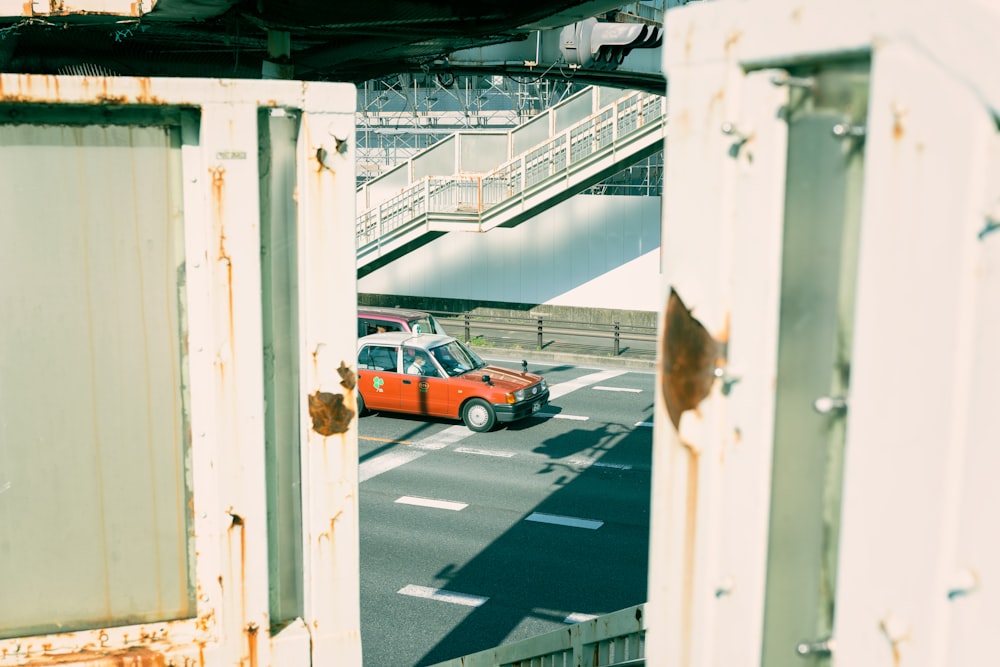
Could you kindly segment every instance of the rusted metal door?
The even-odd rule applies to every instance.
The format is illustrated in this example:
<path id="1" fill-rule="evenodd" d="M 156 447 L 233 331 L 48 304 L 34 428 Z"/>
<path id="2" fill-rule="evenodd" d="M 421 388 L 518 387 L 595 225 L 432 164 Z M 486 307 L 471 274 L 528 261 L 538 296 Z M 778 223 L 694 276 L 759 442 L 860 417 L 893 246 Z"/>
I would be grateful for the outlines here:
<path id="1" fill-rule="evenodd" d="M 127 661 L 153 665 L 360 665 L 355 405 L 356 298 L 354 264 L 353 85 L 0 75 L 0 193 L 5 211 L 0 217 L 0 313 L 6 323 L 0 354 L 0 663 Z"/>
<path id="2" fill-rule="evenodd" d="M 990 583 L 998 577 L 1000 488 L 991 478 L 1000 461 L 995 418 L 1000 244 L 1000 88 L 988 64 L 1000 57 L 1000 16 L 981 2 L 963 0 L 943 13 L 896 0 L 817 3 L 753 0 L 743 3 L 700 3 L 674 10 L 666 22 L 665 61 L 671 96 L 664 212 L 664 312 L 654 448 L 648 659 L 658 665 L 865 665 L 946 667 L 994 661 L 989 637 L 1000 607 L 1000 596 Z"/>

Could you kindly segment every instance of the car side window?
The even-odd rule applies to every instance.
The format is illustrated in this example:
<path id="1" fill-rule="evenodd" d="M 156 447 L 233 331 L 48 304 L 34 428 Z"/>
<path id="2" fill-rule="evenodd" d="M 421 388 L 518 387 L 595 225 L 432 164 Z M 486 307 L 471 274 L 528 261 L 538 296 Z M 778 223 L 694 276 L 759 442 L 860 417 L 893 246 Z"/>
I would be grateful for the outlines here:
<path id="1" fill-rule="evenodd" d="M 412 348 L 404 348 L 404 369 L 406 374 L 430 377 L 439 377 L 437 369 L 430 360 L 429 356 L 425 351 Z"/>
<path id="2" fill-rule="evenodd" d="M 378 333 L 402 331 L 403 327 L 398 323 L 384 320 L 359 319 L 359 328 L 358 333 L 359 337 Z"/>
<path id="3" fill-rule="evenodd" d="M 369 345 L 363 347 L 359 353 L 358 364 L 359 369 L 379 370 L 393 372 L 397 372 L 397 363 L 396 348 L 392 347 L 375 345 Z"/>

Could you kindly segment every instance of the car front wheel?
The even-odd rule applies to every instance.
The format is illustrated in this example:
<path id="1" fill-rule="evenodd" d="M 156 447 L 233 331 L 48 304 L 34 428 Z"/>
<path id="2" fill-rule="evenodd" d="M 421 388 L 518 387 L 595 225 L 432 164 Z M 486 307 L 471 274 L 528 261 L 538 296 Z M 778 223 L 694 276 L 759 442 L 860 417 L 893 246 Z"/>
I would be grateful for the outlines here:
<path id="1" fill-rule="evenodd" d="M 363 397 L 359 390 L 356 394 L 357 400 L 356 402 L 357 406 L 357 413 L 358 419 L 366 414 L 366 409 Z"/>
<path id="2" fill-rule="evenodd" d="M 491 405 L 485 401 L 479 398 L 470 400 L 464 405 L 462 416 L 463 421 L 470 430 L 477 432 L 486 432 L 491 430 L 494 426 L 496 422 L 496 415 Z"/>

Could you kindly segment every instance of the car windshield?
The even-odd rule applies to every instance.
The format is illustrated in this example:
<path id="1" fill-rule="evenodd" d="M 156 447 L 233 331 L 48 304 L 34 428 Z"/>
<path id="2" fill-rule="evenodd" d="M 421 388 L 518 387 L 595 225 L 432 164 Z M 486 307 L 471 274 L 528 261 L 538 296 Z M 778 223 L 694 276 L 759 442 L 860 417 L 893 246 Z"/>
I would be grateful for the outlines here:
<path id="1" fill-rule="evenodd" d="M 447 335 L 443 328 L 433 316 L 429 315 L 428 316 L 415 319 L 409 321 L 410 331 L 418 334 L 425 333 Z"/>
<path id="2" fill-rule="evenodd" d="M 448 343 L 431 349 L 432 354 L 449 376 L 456 376 L 482 367 L 486 365 L 482 359 L 458 340 L 453 340 Z"/>

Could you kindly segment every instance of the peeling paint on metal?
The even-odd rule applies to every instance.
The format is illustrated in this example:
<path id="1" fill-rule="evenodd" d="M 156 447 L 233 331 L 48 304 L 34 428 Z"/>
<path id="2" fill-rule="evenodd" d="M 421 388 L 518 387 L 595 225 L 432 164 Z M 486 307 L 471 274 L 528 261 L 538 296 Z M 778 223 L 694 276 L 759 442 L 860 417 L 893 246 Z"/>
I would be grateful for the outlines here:
<path id="1" fill-rule="evenodd" d="M 246 627 L 246 632 L 248 644 L 248 651 L 249 667 L 257 667 L 258 663 L 258 650 L 259 626 L 251 621 Z"/>
<path id="2" fill-rule="evenodd" d="M 170 663 L 162 653 L 143 648 L 133 648 L 118 651 L 100 652 L 85 651 L 56 655 L 43 655 L 21 664 L 27 667 L 40 667 L 54 665 L 79 665 L 87 667 L 167 667 Z"/>
<path id="3" fill-rule="evenodd" d="M 341 378 L 341 384 L 345 389 L 352 390 L 356 387 L 356 376 L 353 370 L 343 361 L 342 361 L 338 369 L 338 373 Z"/>
<path id="4" fill-rule="evenodd" d="M 308 396 L 310 416 L 313 422 L 313 430 L 323 436 L 327 436 L 346 432 L 355 413 L 345 404 L 343 395 L 318 391 Z"/>
<path id="5" fill-rule="evenodd" d="M 696 410 L 701 402 L 708 396 L 715 378 L 714 369 L 724 363 L 724 348 L 691 313 L 675 290 L 671 288 L 664 319 L 664 331 L 661 350 L 661 387 L 668 414 L 675 429 L 679 428 L 681 414 L 688 410 Z"/>

